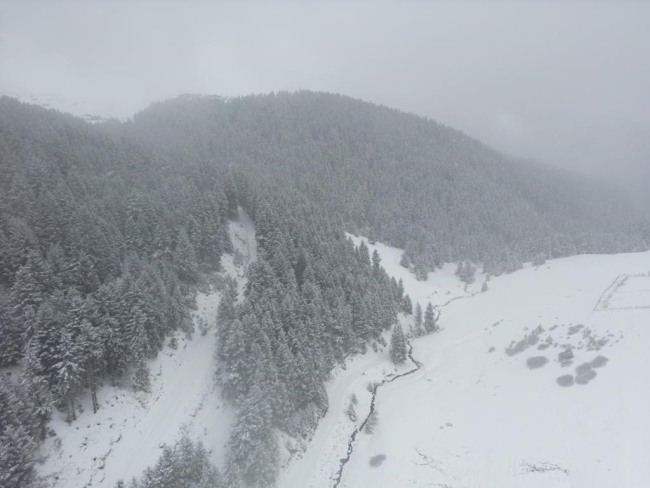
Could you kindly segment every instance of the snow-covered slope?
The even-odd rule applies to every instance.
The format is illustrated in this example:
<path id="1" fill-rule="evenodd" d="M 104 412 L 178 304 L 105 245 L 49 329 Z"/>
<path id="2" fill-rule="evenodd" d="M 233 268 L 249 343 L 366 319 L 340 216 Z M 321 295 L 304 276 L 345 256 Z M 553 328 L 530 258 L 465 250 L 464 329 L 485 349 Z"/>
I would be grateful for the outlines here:
<path id="1" fill-rule="evenodd" d="M 389 274 L 403 279 L 407 294 L 424 305 L 431 300 L 441 313 L 439 334 L 412 340 L 414 357 L 423 364 L 419 371 L 380 388 L 375 402 L 380 422 L 373 435 L 363 433 L 358 436 L 349 463 L 345 466 L 339 487 L 579 487 L 644 486 L 650 476 L 646 452 L 650 437 L 647 407 L 650 400 L 650 369 L 647 363 L 650 335 L 650 288 L 650 253 L 601 256 L 580 256 L 552 261 L 538 268 L 528 267 L 515 273 L 491 279 L 486 293 L 480 293 L 483 275 L 465 293 L 451 266 L 430 275 L 427 282 L 418 282 L 399 262 L 402 251 L 379 244 L 369 246 L 371 252 L 377 249 Z M 357 409 L 361 423 L 370 404 L 366 378 L 390 374 L 392 368 L 387 351 L 362 356 L 330 383 L 330 411 L 305 454 L 287 467 L 279 484 L 284 488 L 333 486 L 340 459 L 346 456 L 348 437 L 355 425 L 343 413 L 352 391 L 360 397 Z"/>
<path id="2" fill-rule="evenodd" d="M 71 488 L 90 486 L 113 488 L 118 480 L 139 477 L 146 468 L 156 463 L 163 444 L 173 444 L 184 431 L 194 440 L 202 440 L 212 455 L 212 459 L 219 467 L 223 463 L 226 443 L 234 416 L 232 410 L 221 400 L 219 391 L 214 382 L 214 356 L 216 345 L 214 328 L 220 292 L 213 290 L 197 295 L 197 309 L 194 315 L 195 331 L 191 339 L 178 335 L 178 347 L 174 349 L 168 345 L 148 364 L 152 374 L 151 394 L 136 394 L 126 384 L 115 387 L 106 385 L 97 392 L 101 407 L 94 415 L 89 398 L 82 399 L 83 411 L 76 422 L 67 425 L 64 414 L 56 413 L 51 426 L 58 435 L 49 438 L 42 447 L 44 463 L 37 468 L 39 476 L 46 478 L 52 487 Z M 222 258 L 223 274 L 237 278 L 240 288 L 245 285 L 245 269 L 256 256 L 254 227 L 250 218 L 240 210 L 239 221 L 230 223 L 230 233 L 236 256 L 228 255 Z"/>

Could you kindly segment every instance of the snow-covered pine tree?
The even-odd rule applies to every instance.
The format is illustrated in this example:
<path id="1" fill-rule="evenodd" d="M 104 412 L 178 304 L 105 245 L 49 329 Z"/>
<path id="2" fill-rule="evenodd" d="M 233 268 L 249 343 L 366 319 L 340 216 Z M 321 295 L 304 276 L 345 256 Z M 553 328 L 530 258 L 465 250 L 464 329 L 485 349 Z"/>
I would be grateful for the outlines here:
<path id="1" fill-rule="evenodd" d="M 47 430 L 47 426 L 51 416 L 53 399 L 49 387 L 48 383 L 44 377 L 37 375 L 41 368 L 38 363 L 38 359 L 33 352 L 32 347 L 26 347 L 24 362 L 25 368 L 20 383 L 20 390 L 21 394 L 25 400 L 21 406 L 22 411 L 29 424 L 29 428 L 33 437 L 37 438 L 41 441 L 45 439 Z M 27 421 L 22 423 L 26 425 Z"/>
<path id="2" fill-rule="evenodd" d="M 241 403 L 237 420 L 231 434 L 228 444 L 228 452 L 226 464 L 226 477 L 232 486 L 271 487 L 276 480 L 278 468 L 278 445 L 276 436 L 272 428 L 272 411 L 260 389 L 254 380 L 251 390 Z"/>
<path id="3" fill-rule="evenodd" d="M 400 277 L 398 284 L 397 295 L 397 299 L 399 300 L 403 299 L 405 292 L 403 281 L 402 277 L 401 279 Z"/>
<path id="4" fill-rule="evenodd" d="M 37 308 L 41 304 L 49 290 L 49 285 L 51 282 L 51 276 L 44 261 L 38 252 L 29 250 L 26 264 L 20 268 L 16 274 L 14 283 L 11 291 L 12 315 L 19 319 L 23 314 L 26 308 L 30 306 Z"/>
<path id="5" fill-rule="evenodd" d="M 0 375 L 0 428 L 0 486 L 10 488 L 19 488 L 28 485 L 33 476 L 34 455 L 37 445 L 35 437 L 24 424 L 27 419 L 23 415 L 27 412 L 21 411 L 22 402 L 20 398 L 18 387 L 12 384 L 4 375 Z"/>
<path id="6" fill-rule="evenodd" d="M 16 364 L 19 360 L 22 354 L 23 336 L 19 320 L 21 319 L 13 319 L 8 310 L 8 300 L 2 295 L 0 295 L 0 336 L 2 339 L 0 342 L 0 367 Z"/>
<path id="7" fill-rule="evenodd" d="M 423 325 L 426 333 L 431 333 L 437 330 L 437 328 L 434 310 L 431 302 L 429 302 L 426 309 L 424 316 L 424 320 Z"/>
<path id="8" fill-rule="evenodd" d="M 396 324 L 394 328 L 391 336 L 390 351 L 390 355 L 392 360 L 394 364 L 401 364 L 405 362 L 407 358 L 407 345 L 405 336 L 400 325 Z"/>
<path id="9" fill-rule="evenodd" d="M 176 243 L 173 257 L 176 268 L 176 271 L 180 279 L 194 284 L 197 280 L 199 275 L 197 258 L 194 248 L 191 243 L 185 228 L 181 227 L 177 234 Z"/>
<path id="10" fill-rule="evenodd" d="M 410 297 L 407 293 L 404 297 L 403 301 L 403 305 L 402 310 L 403 308 L 404 313 L 409 315 L 413 314 L 413 307 L 412 302 Z"/>
<path id="11" fill-rule="evenodd" d="M 417 264 L 414 269 L 416 280 L 421 281 L 426 281 L 428 278 L 428 273 L 427 268 L 420 264 Z"/>
<path id="12" fill-rule="evenodd" d="M 80 360 L 83 365 L 83 369 L 85 373 L 85 381 L 91 392 L 91 397 L 94 414 L 99 410 L 99 404 L 97 394 L 98 383 L 101 376 L 105 371 L 105 352 L 103 347 L 104 341 L 102 336 L 103 332 L 96 327 L 87 319 L 82 319 L 79 328 L 79 337 L 78 335 L 79 351 L 81 356 Z"/>
<path id="13" fill-rule="evenodd" d="M 83 374 L 82 366 L 79 362 L 79 357 L 77 345 L 74 340 L 71 332 L 64 329 L 60 334 L 60 353 L 59 360 L 54 366 L 57 376 L 57 395 L 60 403 L 66 410 L 68 414 L 68 420 L 72 421 L 76 420 L 76 415 L 75 398 L 81 385 Z"/>
<path id="14" fill-rule="evenodd" d="M 414 318 L 414 333 L 415 337 L 419 337 L 424 334 L 423 321 L 423 315 L 422 308 L 419 302 L 416 304 Z"/>
<path id="15" fill-rule="evenodd" d="M 372 254 L 372 260 L 373 274 L 378 277 L 382 270 L 381 265 L 381 258 L 379 255 L 378 251 L 375 249 Z"/>

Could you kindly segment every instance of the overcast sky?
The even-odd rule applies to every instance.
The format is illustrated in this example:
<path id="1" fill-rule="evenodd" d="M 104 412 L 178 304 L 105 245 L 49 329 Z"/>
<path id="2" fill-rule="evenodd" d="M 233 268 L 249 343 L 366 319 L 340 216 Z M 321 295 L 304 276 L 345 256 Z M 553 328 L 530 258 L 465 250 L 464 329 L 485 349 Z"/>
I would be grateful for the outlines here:
<path id="1" fill-rule="evenodd" d="M 152 101 L 182 93 L 209 93 L 229 96 L 283 90 L 307 89 L 337 92 L 421 114 L 461 130 L 503 151 L 581 171 L 617 173 L 650 175 L 650 2 L 595 1 L 447 2 L 257 2 L 123 1 L 45 2 L 0 0 L 0 93 L 48 93 L 72 100 L 86 100 L 104 115 L 130 115 Z"/>

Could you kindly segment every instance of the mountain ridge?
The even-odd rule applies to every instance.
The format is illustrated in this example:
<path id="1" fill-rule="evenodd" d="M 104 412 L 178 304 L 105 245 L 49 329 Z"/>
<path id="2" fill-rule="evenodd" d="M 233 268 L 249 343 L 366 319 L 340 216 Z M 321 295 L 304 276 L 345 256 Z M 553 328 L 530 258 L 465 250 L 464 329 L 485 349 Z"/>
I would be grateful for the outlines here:
<path id="1" fill-rule="evenodd" d="M 612 187 L 571 172 L 528 160 L 511 158 L 450 127 L 424 117 L 340 95 L 316 92 L 300 91 L 227 99 L 176 99 L 155 103 L 116 128 L 118 133 L 186 162 L 208 162 L 235 167 L 239 165 L 276 174 L 276 185 L 292 184 L 317 204 L 342 217 L 348 229 L 403 248 L 421 268 L 431 270 L 441 263 L 434 255 L 445 255 L 449 261 L 466 259 L 490 264 L 495 272 L 508 267 L 506 248 L 514 248 L 516 262 L 587 252 L 613 252 L 633 230 L 638 221 L 626 196 Z M 625 251 L 645 248 L 644 237 L 627 244 Z M 468 243 L 458 234 L 463 233 L 476 242 Z M 481 250 L 477 240 L 483 240 L 488 251 Z M 515 226 L 508 219 L 520 220 Z"/>

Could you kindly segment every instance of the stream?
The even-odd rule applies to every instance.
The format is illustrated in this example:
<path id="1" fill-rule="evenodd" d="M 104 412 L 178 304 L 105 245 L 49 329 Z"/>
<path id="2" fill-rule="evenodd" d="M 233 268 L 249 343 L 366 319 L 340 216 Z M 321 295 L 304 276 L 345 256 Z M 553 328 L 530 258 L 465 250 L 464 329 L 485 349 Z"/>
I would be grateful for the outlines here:
<path id="1" fill-rule="evenodd" d="M 346 457 L 340 459 L 339 467 L 334 480 L 333 488 L 338 488 L 343 476 L 343 472 L 345 467 L 349 461 L 354 451 L 355 442 L 358 434 L 363 431 L 367 423 L 375 410 L 375 403 L 377 394 L 380 387 L 393 382 L 399 379 L 412 374 L 420 370 L 423 365 L 413 357 L 412 350 L 412 344 L 408 340 L 408 358 L 416 367 L 406 372 L 393 376 L 389 376 L 379 383 L 373 386 L 371 402 L 369 411 L 363 421 L 351 434 L 348 441 Z M 475 295 L 467 291 L 468 285 L 463 289 L 468 296 L 459 296 L 452 299 L 441 305 L 432 307 L 437 312 L 436 323 L 438 323 L 442 315 L 442 311 L 440 309 L 445 307 L 456 300 L 473 297 Z"/>
<path id="2" fill-rule="evenodd" d="M 344 468 L 352 456 L 357 435 L 364 429 L 371 416 L 375 410 L 375 402 L 377 393 L 379 388 L 384 385 L 392 382 L 400 378 L 413 374 L 421 369 L 422 364 L 415 359 L 412 354 L 412 346 L 409 340 L 408 345 L 408 358 L 414 363 L 416 367 L 404 373 L 394 376 L 385 378 L 381 383 L 375 385 L 372 390 L 372 397 L 369 412 L 363 421 L 352 433 L 348 441 L 347 453 L 346 457 L 341 459 L 339 468 L 335 478 L 333 488 L 337 488 L 342 478 Z"/>

